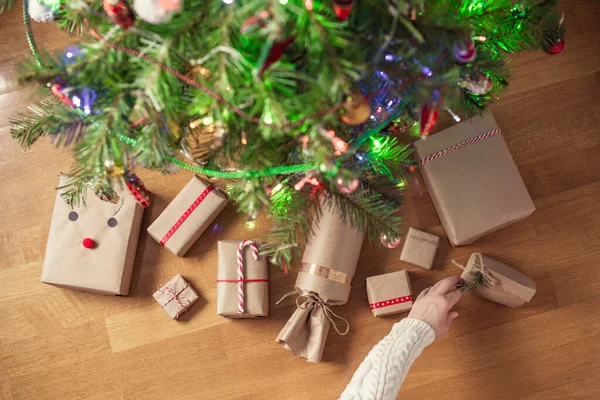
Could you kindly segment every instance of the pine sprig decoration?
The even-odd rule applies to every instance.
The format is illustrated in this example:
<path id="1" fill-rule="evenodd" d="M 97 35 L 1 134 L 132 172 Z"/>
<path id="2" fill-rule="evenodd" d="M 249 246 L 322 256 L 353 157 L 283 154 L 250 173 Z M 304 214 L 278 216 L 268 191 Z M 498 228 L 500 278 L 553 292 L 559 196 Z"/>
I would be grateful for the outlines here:
<path id="1" fill-rule="evenodd" d="M 61 145 L 66 146 L 79 142 L 83 136 L 84 130 L 87 123 L 75 109 L 67 108 L 54 97 L 49 97 L 36 101 L 28 107 L 27 111 L 14 115 L 11 119 L 11 133 L 12 137 L 18 140 L 23 148 L 26 149 L 33 145 L 41 136 L 54 136 L 54 141 L 57 146 Z"/>
<path id="2" fill-rule="evenodd" d="M 480 271 L 471 271 L 470 276 L 471 274 L 471 279 L 467 281 L 463 281 L 458 288 L 461 292 L 468 292 L 478 287 L 486 287 L 486 280 L 484 274 Z"/>

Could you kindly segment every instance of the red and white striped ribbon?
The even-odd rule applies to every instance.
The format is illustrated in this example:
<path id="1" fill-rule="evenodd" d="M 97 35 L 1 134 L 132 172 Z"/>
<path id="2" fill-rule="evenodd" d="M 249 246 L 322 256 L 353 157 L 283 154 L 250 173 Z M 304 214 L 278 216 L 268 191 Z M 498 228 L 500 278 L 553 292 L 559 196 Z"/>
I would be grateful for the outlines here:
<path id="1" fill-rule="evenodd" d="M 496 135 L 502 131 L 498 128 L 490 131 L 479 135 L 449 147 L 445 149 L 422 158 L 420 161 L 420 165 L 422 166 L 436 159 L 444 156 L 452 152 L 494 135 Z"/>
<path id="2" fill-rule="evenodd" d="M 239 244 L 237 252 L 238 274 L 238 313 L 240 314 L 244 313 L 245 309 L 244 304 L 244 274 L 243 251 L 244 247 L 249 246 L 252 250 L 252 255 L 254 260 L 258 260 L 258 249 L 256 245 L 253 241 L 249 240 L 244 240 Z"/>

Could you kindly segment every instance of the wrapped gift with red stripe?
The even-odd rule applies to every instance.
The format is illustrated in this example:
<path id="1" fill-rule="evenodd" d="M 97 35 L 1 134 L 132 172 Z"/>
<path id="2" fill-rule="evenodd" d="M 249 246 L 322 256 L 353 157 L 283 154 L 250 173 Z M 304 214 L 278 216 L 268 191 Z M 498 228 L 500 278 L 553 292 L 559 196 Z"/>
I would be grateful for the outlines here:
<path id="1" fill-rule="evenodd" d="M 268 271 L 266 258 L 259 255 L 259 243 L 249 240 L 226 240 L 218 242 L 217 298 L 217 314 L 229 318 L 251 318 L 264 317 L 269 315 Z"/>
<path id="2" fill-rule="evenodd" d="M 488 112 L 482 116 L 478 116 L 414 143 L 420 160 L 421 172 L 450 243 L 454 246 L 469 244 L 481 237 L 504 227 L 528 216 L 534 212 L 535 207 L 499 128 L 492 114 Z"/>
<path id="3" fill-rule="evenodd" d="M 412 308 L 413 302 L 412 290 L 409 278 L 408 272 L 404 270 L 395 272 L 369 277 L 367 278 L 366 283 L 367 296 L 370 308 L 375 317 L 384 316 L 408 311 Z"/>
<path id="4" fill-rule="evenodd" d="M 171 318 L 175 320 L 184 312 L 198 299 L 198 295 L 192 286 L 179 274 L 178 274 L 167 283 L 159 286 L 157 290 L 153 295 L 154 298 Z"/>
<path id="5" fill-rule="evenodd" d="M 148 233 L 161 245 L 177 256 L 183 256 L 213 222 L 227 204 L 225 196 L 214 186 L 205 182 L 195 175 L 191 180 L 158 217 L 147 229 Z"/>

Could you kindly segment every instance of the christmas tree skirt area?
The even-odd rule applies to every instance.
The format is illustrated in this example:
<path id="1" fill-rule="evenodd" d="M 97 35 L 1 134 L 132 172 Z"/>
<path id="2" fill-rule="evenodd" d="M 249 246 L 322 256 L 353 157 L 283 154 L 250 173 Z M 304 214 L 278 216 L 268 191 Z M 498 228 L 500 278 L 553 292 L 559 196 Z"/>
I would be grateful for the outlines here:
<path id="1" fill-rule="evenodd" d="M 0 2 L 0 183 L 0 400 L 164 399 L 183 400 L 297 400 L 338 398 L 369 351 L 406 315 L 421 291 L 445 277 L 479 273 L 483 262 L 504 274 L 489 291 L 524 277 L 504 305 L 488 300 L 501 298 L 482 289 L 463 294 L 455 309 L 460 312 L 447 334 L 424 349 L 407 374 L 398 399 L 495 400 L 600 399 L 600 135 L 600 2 L 591 0 L 563 0 L 549 21 L 541 17 L 556 9 L 555 2 L 457 2 L 441 2 L 280 0 L 269 2 L 233 0 L 171 1 L 30 1 L 25 23 L 21 0 Z M 438 162 L 448 163 L 486 159 L 475 153 L 497 141 L 530 201 L 521 216 L 459 235 L 447 234 L 451 227 L 462 227 L 459 214 L 485 182 L 461 182 L 452 210 L 444 209 L 449 190 Z M 293 336 L 286 322 L 304 313 L 291 294 L 297 284 L 316 292 L 311 305 L 331 301 L 331 311 L 348 321 L 349 333 L 343 321 L 310 314 L 323 323 L 315 354 L 282 346 Z M 483 128 L 421 155 L 429 164 L 421 167 L 412 146 L 474 116 L 481 107 L 492 113 L 499 132 L 488 138 Z M 333 210 L 322 208 L 325 224 L 312 233 L 339 241 L 306 244 L 318 203 L 336 206 L 366 224 L 364 237 L 332 218 Z M 508 12 L 510 26 L 478 17 L 491 3 Z M 403 287 L 371 282 L 369 301 L 367 279 L 402 272 Z M 521 41 L 533 19 L 552 31 Z M 488 36 L 456 26 L 476 18 Z M 75 184 L 56 191 L 60 173 L 76 176 Z M 224 16 L 205 23 L 192 7 Z M 418 246 L 428 250 L 426 259 L 406 256 Z M 462 164 L 460 176 L 472 176 L 479 166 Z M 110 196 L 112 182 L 121 182 L 118 199 Z M 494 202 L 512 194 L 495 187 Z M 373 15 L 395 11 L 397 16 L 374 21 Z M 86 205 L 63 203 L 95 195 Z M 393 313 L 382 303 L 400 301 Z M 97 279 L 80 273 L 93 266 Z M 490 203 L 469 208 L 489 212 Z M 198 178 L 203 185 L 183 190 Z M 378 32 L 366 39 L 355 32 Z M 389 93 L 388 79 L 400 86 Z M 178 53 L 194 45 L 198 53 Z M 47 242 L 57 250 L 47 258 Z M 104 254 L 110 265 L 92 257 Z M 246 295 L 240 305 L 239 283 Z M 388 34 L 400 38 L 385 44 Z M 60 223 L 70 230 L 61 236 Z"/>

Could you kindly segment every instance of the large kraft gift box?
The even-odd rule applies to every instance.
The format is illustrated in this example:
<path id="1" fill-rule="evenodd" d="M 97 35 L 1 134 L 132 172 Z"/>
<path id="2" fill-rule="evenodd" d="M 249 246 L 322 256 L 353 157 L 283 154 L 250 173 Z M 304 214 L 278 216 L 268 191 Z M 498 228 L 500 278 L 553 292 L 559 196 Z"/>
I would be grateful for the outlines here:
<path id="1" fill-rule="evenodd" d="M 513 268 L 499 261 L 480 253 L 473 253 L 470 257 L 460 277 L 468 283 L 476 279 L 476 274 L 483 274 L 482 279 L 486 286 L 478 286 L 472 289 L 471 292 L 490 301 L 510 307 L 519 307 L 532 299 L 536 292 L 536 286 L 534 281 L 527 276 Z"/>
<path id="2" fill-rule="evenodd" d="M 69 206 L 60 195 L 65 191 L 64 187 L 68 182 L 68 176 L 61 173 L 53 212 L 41 279 L 42 282 L 64 287 L 110 295 L 124 295 L 128 294 L 144 209 L 127 190 L 117 191 L 113 202 L 99 199 L 92 189 L 87 189 L 85 203 L 75 207 Z"/>
<path id="3" fill-rule="evenodd" d="M 246 246 L 242 249 L 243 269 L 243 287 L 244 299 L 243 312 L 238 312 L 238 288 L 239 282 L 237 254 L 241 241 L 235 240 L 218 241 L 217 309 L 217 314 L 228 318 L 249 318 L 264 317 L 269 315 L 269 299 L 267 258 L 260 256 L 254 259 L 251 246 Z M 253 242 L 258 249 L 258 242 Z"/>
<path id="4" fill-rule="evenodd" d="M 343 220 L 340 211 L 331 199 L 325 198 L 321 204 L 322 213 L 318 222 L 313 225 L 313 233 L 306 247 L 295 284 L 295 292 L 287 294 L 298 294 L 297 303 L 298 307 L 275 340 L 287 349 L 311 362 L 320 362 L 331 322 L 335 323 L 334 329 L 341 334 L 345 334 L 344 329 L 339 327 L 345 320 L 333 314 L 329 306 L 345 304 L 348 300 L 352 281 L 358 261 L 365 232 L 359 231 Z"/>
<path id="5" fill-rule="evenodd" d="M 214 186 L 205 182 L 195 175 L 191 180 L 147 229 L 149 234 L 166 249 L 178 256 L 183 256 L 213 222 L 227 204 L 225 196 Z"/>
<path id="6" fill-rule="evenodd" d="M 414 143 L 420 160 L 422 174 L 450 243 L 454 246 L 470 244 L 477 239 L 526 217 L 534 212 L 535 207 L 496 122 L 492 114 L 488 112 L 482 116 L 478 116 Z"/>

